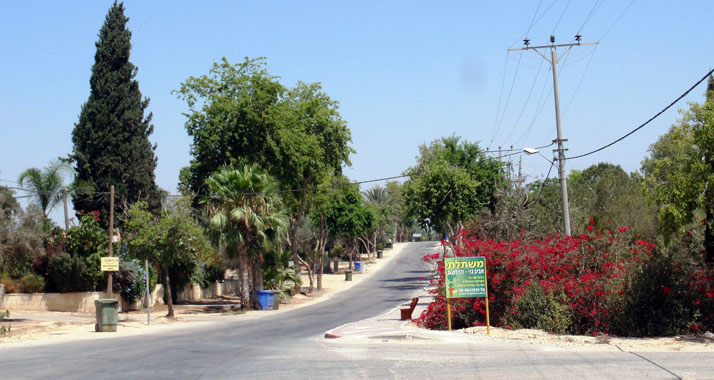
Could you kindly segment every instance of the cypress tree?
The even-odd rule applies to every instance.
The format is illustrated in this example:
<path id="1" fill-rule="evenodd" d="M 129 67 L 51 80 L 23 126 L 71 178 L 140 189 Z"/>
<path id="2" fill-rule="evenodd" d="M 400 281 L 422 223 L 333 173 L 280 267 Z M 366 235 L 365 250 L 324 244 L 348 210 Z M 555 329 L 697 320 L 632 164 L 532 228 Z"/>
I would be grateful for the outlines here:
<path id="1" fill-rule="evenodd" d="M 99 33 L 90 81 L 91 91 L 87 102 L 83 105 L 72 135 L 74 147 L 70 157 L 76 167 L 75 191 L 73 197 L 74 208 L 78 213 L 99 210 L 102 225 L 108 225 L 109 198 L 106 193 L 111 185 L 115 186 L 115 211 L 120 218 L 132 203 L 145 199 L 153 210 L 157 210 L 160 206 L 154 172 L 157 162 L 154 152 L 157 146 L 150 143 L 149 137 L 153 132 L 153 127 L 150 123 L 152 115 L 143 116 L 149 102 L 148 98 L 143 99 L 136 80 L 137 68 L 129 61 L 131 48 L 131 33 L 126 26 L 128 19 L 124 14 L 124 5 L 115 1 L 108 13 Z"/>

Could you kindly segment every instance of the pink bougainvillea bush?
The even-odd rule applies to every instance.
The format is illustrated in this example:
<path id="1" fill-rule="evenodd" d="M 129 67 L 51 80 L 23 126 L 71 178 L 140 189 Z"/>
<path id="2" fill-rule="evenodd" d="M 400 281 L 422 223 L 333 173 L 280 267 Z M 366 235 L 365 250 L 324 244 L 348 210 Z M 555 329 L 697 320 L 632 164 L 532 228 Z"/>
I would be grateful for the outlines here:
<path id="1" fill-rule="evenodd" d="M 459 244 L 453 247 L 456 257 L 484 256 L 487 262 L 488 292 L 491 325 L 509 328 L 537 328 L 556 333 L 637 335 L 668 335 L 712 329 L 714 321 L 714 292 L 712 270 L 685 253 L 673 254 L 658 252 L 654 244 L 639 239 L 629 226 L 605 231 L 595 230 L 590 224 L 586 233 L 574 237 L 555 234 L 536 240 L 495 241 L 481 238 L 471 231 L 460 231 Z M 434 300 L 416 320 L 421 326 L 432 329 L 443 329 L 447 328 L 443 261 L 441 252 L 424 256 L 424 260 L 436 263 Z M 453 328 L 486 325 L 486 312 L 484 298 L 451 299 Z"/>

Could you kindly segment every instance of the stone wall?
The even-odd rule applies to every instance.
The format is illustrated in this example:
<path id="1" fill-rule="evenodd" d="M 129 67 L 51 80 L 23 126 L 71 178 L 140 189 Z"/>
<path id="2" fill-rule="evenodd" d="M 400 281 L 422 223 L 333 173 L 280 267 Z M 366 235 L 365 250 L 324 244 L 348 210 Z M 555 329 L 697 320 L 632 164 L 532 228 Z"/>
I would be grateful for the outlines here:
<path id="1" fill-rule="evenodd" d="M 17 293 L 3 294 L 5 288 L 0 288 L 0 309 L 5 309 L 21 311 L 53 311 L 87 313 L 95 313 L 94 301 L 101 298 L 106 298 L 106 294 L 102 292 L 51 293 L 35 293 L 31 294 Z M 236 293 L 238 288 L 238 282 L 233 280 L 227 280 L 222 283 L 215 283 L 207 288 L 203 288 L 191 282 L 178 296 L 178 302 L 190 302 L 198 300 Z M 162 284 L 157 284 L 150 297 L 152 306 L 163 304 L 163 288 Z M 146 307 L 145 297 L 141 297 L 136 303 L 131 305 L 122 300 L 120 302 L 120 310 L 124 311 L 140 309 Z"/>

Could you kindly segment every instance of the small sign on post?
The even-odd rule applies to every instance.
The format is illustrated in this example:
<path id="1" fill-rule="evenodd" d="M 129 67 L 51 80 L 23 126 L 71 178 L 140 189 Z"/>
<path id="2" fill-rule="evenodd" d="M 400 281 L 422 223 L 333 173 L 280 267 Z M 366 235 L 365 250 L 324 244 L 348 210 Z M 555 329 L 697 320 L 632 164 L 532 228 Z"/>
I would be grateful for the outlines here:
<path id="1" fill-rule="evenodd" d="M 102 257 L 101 260 L 101 268 L 100 268 L 102 272 L 115 272 L 119 271 L 119 257 Z"/>
<path id="2" fill-rule="evenodd" d="M 447 318 L 449 331 L 451 328 L 451 313 L 450 298 L 464 298 L 485 297 L 487 328 L 487 332 L 490 336 L 490 327 L 488 297 L 486 269 L 486 262 L 485 257 L 480 256 L 476 257 L 464 257 L 444 258 L 445 272 L 445 286 L 447 302 Z"/>

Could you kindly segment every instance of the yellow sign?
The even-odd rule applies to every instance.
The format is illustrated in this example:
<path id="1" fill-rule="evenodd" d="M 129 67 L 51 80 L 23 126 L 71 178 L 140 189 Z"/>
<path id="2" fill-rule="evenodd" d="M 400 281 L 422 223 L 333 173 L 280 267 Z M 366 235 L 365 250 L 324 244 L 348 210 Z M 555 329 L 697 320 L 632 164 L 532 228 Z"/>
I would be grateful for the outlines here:
<path id="1" fill-rule="evenodd" d="M 119 271 L 119 258 L 117 257 L 102 257 L 101 260 L 101 271 L 105 272 L 106 271 Z"/>

